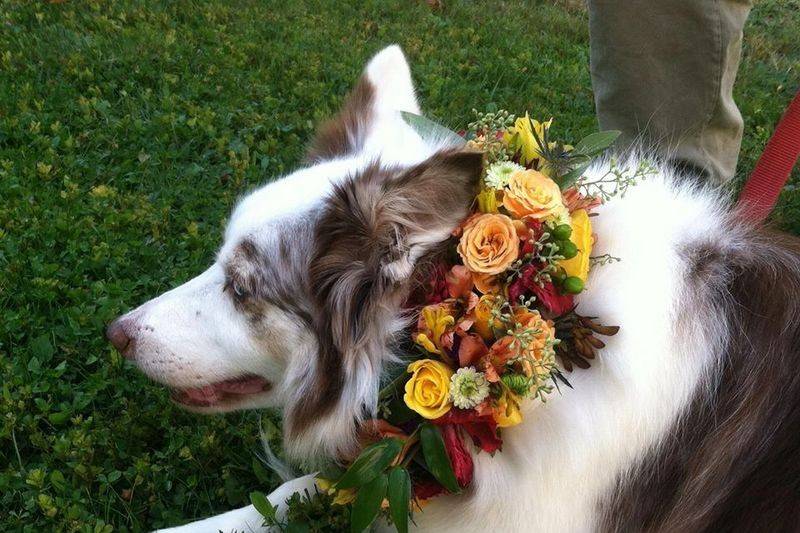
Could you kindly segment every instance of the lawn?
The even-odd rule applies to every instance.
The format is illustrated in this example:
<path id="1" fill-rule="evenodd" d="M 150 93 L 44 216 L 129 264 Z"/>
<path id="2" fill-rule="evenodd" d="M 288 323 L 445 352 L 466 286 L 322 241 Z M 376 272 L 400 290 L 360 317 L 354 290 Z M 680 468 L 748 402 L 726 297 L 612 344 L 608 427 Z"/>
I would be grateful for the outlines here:
<path id="1" fill-rule="evenodd" d="M 258 413 L 202 418 L 173 408 L 165 391 L 149 382 L 105 344 L 102 328 L 116 315 L 199 273 L 211 262 L 230 209 L 243 192 L 296 166 L 316 122 L 332 113 L 370 55 L 388 43 L 400 42 L 409 57 L 425 110 L 457 128 L 471 119 L 470 109 L 496 105 L 556 119 L 556 133 L 571 139 L 596 129 L 589 75 L 587 14 L 578 2 L 451 2 L 438 11 L 421 1 L 191 2 L 4 1 L 0 7 L 0 430 L 0 531 L 139 531 L 243 506 L 251 489 L 269 490 L 278 480 L 259 464 Z M 738 179 L 747 175 L 797 86 L 800 73 L 800 1 L 761 0 L 747 25 L 744 59 L 735 94 L 747 122 Z M 800 173 L 796 172 L 775 217 L 778 224 L 800 235 Z M 260 424 L 277 444 L 276 417 L 267 414 Z"/>

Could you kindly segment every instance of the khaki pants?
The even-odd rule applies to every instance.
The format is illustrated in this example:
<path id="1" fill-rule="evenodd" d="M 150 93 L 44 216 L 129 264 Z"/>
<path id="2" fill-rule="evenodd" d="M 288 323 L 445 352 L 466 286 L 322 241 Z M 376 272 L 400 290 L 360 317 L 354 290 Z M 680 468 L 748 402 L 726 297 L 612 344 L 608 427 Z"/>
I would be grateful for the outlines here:
<path id="1" fill-rule="evenodd" d="M 647 148 L 653 147 L 670 160 L 704 170 L 713 182 L 722 183 L 734 176 L 742 137 L 743 119 L 732 98 L 732 90 L 741 55 L 742 30 L 751 7 L 750 0 L 588 0 L 590 23 L 591 69 L 597 112 L 601 129 L 621 129 L 620 147 L 641 142 Z"/>

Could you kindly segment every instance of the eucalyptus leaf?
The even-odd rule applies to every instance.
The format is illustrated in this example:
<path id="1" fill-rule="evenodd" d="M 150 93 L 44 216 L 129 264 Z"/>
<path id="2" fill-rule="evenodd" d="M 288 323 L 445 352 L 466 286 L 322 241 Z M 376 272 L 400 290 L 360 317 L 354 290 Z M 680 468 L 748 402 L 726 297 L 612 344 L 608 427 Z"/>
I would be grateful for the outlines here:
<path id="1" fill-rule="evenodd" d="M 415 130 L 419 136 L 426 140 L 434 139 L 443 141 L 456 146 L 461 146 L 465 144 L 464 138 L 448 128 L 429 119 L 424 116 L 404 111 L 402 111 L 401 115 L 404 121 Z"/>
<path id="2" fill-rule="evenodd" d="M 367 529 L 376 517 L 381 507 L 382 502 L 387 492 L 388 477 L 384 472 L 367 483 L 361 486 L 357 494 L 351 513 L 351 532 L 355 533 L 359 533 Z"/>
<path id="3" fill-rule="evenodd" d="M 559 185 L 562 191 L 573 185 L 576 181 L 582 177 L 584 173 L 592 163 L 592 159 L 588 159 L 569 172 L 559 178 Z"/>
<path id="4" fill-rule="evenodd" d="M 429 423 L 425 423 L 421 426 L 420 437 L 424 457 L 430 473 L 450 492 L 454 494 L 462 492 L 451 465 L 440 430 L 436 427 Z"/>
<path id="5" fill-rule="evenodd" d="M 576 144 L 574 148 L 574 153 L 590 156 L 594 156 L 599 154 L 606 149 L 611 146 L 621 133 L 619 130 L 608 130 L 599 132 L 593 133 L 585 137 Z"/>
<path id="6" fill-rule="evenodd" d="M 369 482 L 376 478 L 379 474 L 385 470 L 402 449 L 402 445 L 399 440 L 389 438 L 380 441 L 365 448 L 336 484 L 336 489 L 341 489 L 357 487 Z"/>
<path id="7" fill-rule="evenodd" d="M 411 482 L 409 474 L 406 468 L 397 466 L 391 469 L 388 475 L 388 485 L 387 498 L 389 502 L 390 515 L 394 525 L 398 533 L 407 533 L 408 529 L 409 507 L 409 503 L 411 499 Z"/>
<path id="8" fill-rule="evenodd" d="M 267 520 L 275 520 L 276 516 L 276 507 L 272 505 L 264 494 L 258 491 L 250 492 L 249 498 L 251 503 L 260 514 Z"/>

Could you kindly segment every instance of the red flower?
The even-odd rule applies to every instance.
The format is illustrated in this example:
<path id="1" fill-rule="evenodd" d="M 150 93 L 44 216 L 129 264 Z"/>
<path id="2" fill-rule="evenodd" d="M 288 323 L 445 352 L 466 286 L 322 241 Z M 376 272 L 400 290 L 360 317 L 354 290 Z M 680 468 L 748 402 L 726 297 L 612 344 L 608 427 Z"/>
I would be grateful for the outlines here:
<path id="1" fill-rule="evenodd" d="M 474 473 L 474 465 L 471 455 L 464 445 L 459 433 L 459 426 L 451 423 L 439 424 L 448 457 L 459 486 L 463 488 L 471 483 Z M 445 488 L 434 479 L 426 476 L 416 480 L 413 489 L 414 497 L 419 500 L 426 500 L 446 492 Z M 441 422 L 439 418 L 435 423 Z"/>
<path id="2" fill-rule="evenodd" d="M 537 269 L 532 263 L 523 268 L 518 277 L 514 282 L 509 285 L 508 289 L 509 297 L 509 301 L 514 304 L 518 304 L 520 301 L 519 297 L 527 293 L 531 289 L 531 285 L 535 285 L 534 278 L 537 272 Z"/>
<path id="3" fill-rule="evenodd" d="M 438 303 L 448 298 L 448 284 L 446 279 L 447 271 L 443 264 L 438 264 L 431 273 L 429 283 L 430 293 L 425 295 L 424 303 L 431 304 Z"/>
<path id="4" fill-rule="evenodd" d="M 574 306 L 574 299 L 572 295 L 564 294 L 560 294 L 558 290 L 551 281 L 540 287 L 537 283 L 532 283 L 531 289 L 541 303 L 556 316 L 560 316 L 570 311 Z"/>
<path id="5" fill-rule="evenodd" d="M 534 280 L 538 269 L 532 264 L 528 264 L 521 272 L 519 277 L 508 287 L 509 295 L 509 300 L 514 303 L 519 303 L 519 296 L 531 293 L 536 296 L 539 302 L 556 316 L 564 315 L 574 307 L 574 299 L 572 295 L 565 294 L 561 294 L 552 282 L 548 282 L 541 286 Z"/>
<path id="6" fill-rule="evenodd" d="M 531 217 L 527 217 L 523 220 L 531 232 L 531 237 L 534 241 L 538 241 L 542 236 L 544 232 L 544 225 L 542 221 Z"/>
<path id="7" fill-rule="evenodd" d="M 441 425 L 441 430 L 446 450 L 450 460 L 454 473 L 459 484 L 462 488 L 467 487 L 472 480 L 474 468 L 473 462 L 469 451 L 465 448 L 458 431 L 458 426 L 451 424 Z"/>
<path id="8" fill-rule="evenodd" d="M 502 441 L 497 434 L 497 425 L 491 413 L 480 414 L 474 410 L 465 410 L 453 408 L 441 418 L 431 421 L 435 424 L 441 426 L 452 424 L 463 428 L 472 439 L 474 444 L 482 450 L 491 454 L 501 449 L 502 445 Z"/>

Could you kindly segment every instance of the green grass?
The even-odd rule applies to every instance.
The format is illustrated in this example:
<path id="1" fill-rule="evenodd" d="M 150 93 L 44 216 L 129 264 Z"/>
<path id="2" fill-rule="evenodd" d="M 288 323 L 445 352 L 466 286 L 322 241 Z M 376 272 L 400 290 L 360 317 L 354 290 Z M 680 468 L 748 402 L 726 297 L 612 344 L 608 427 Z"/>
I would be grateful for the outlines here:
<path id="1" fill-rule="evenodd" d="M 386 44 L 399 41 L 408 54 L 425 109 L 457 128 L 471 118 L 470 110 L 493 104 L 555 118 L 558 135 L 572 139 L 595 129 L 589 74 L 587 15 L 575 2 L 507 2 L 489 8 L 482 2 L 448 2 L 445 11 L 433 11 L 423 2 L 275 2 L 262 2 L 4 2 L 0 7 L 0 411 L 0 531 L 128 531 L 164 526 L 246 504 L 248 491 L 273 487 L 277 480 L 257 464 L 258 414 L 250 413 L 203 419 L 172 407 L 164 390 L 153 385 L 115 354 L 103 340 L 103 326 L 118 314 L 195 275 L 212 260 L 228 212 L 241 193 L 296 166 L 316 122 L 333 112 L 369 56 Z M 748 174 L 798 83 L 800 4 L 795 0 L 761 0 L 748 23 L 745 53 L 736 93 L 747 123 L 739 176 Z M 800 190 L 785 192 L 776 221 L 791 231 L 800 234 Z"/>

